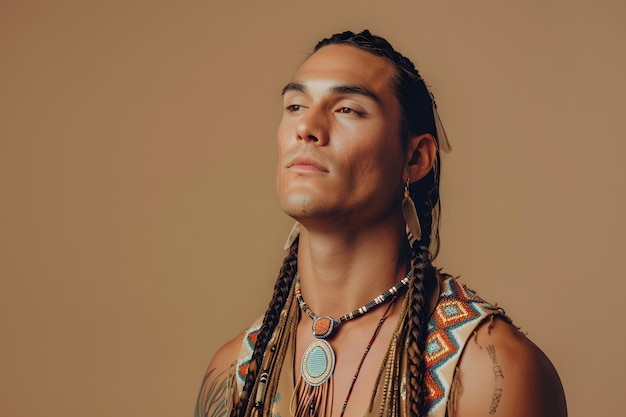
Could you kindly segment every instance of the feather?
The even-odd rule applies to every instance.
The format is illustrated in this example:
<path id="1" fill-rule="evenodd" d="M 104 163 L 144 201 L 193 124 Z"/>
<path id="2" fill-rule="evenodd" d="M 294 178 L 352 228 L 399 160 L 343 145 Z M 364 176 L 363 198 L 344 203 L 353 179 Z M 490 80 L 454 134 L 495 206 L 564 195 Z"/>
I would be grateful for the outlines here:
<path id="1" fill-rule="evenodd" d="M 417 240 L 421 240 L 421 229 L 415 205 L 412 199 L 408 193 L 408 191 L 405 191 L 405 196 L 402 202 L 402 212 L 408 229 L 413 238 Z"/>

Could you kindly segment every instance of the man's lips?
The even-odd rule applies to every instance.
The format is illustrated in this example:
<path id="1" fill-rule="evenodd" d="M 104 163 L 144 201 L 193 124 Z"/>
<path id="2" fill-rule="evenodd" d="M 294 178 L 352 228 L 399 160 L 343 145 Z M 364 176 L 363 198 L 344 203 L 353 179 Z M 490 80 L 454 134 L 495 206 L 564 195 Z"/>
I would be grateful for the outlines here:
<path id="1" fill-rule="evenodd" d="M 315 171 L 330 172 L 323 164 L 313 157 L 304 155 L 301 155 L 294 158 L 287 164 L 287 168 L 290 169 L 304 170 Z"/>

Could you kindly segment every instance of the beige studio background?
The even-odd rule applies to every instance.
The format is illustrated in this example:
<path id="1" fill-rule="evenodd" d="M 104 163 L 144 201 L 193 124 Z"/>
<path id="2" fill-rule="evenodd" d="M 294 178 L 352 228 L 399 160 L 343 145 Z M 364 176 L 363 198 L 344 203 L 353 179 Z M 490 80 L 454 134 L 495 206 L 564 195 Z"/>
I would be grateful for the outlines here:
<path id="1" fill-rule="evenodd" d="M 400 1 L 284 2 L 40 1 L 0 1 L 0 415 L 16 417 L 115 416 L 190 416 L 203 371 L 215 350 L 265 309 L 283 254 L 280 249 L 290 225 L 276 205 L 273 194 L 274 136 L 281 109 L 280 90 L 317 40 L 336 31 L 367 28 L 386 37 L 416 63 L 432 86 L 455 151 L 444 157 L 442 251 L 437 263 L 489 299 L 499 303 L 551 358 L 563 379 L 571 416 L 620 415 L 625 361 L 624 291 L 625 179 L 626 7 L 622 1 Z"/>

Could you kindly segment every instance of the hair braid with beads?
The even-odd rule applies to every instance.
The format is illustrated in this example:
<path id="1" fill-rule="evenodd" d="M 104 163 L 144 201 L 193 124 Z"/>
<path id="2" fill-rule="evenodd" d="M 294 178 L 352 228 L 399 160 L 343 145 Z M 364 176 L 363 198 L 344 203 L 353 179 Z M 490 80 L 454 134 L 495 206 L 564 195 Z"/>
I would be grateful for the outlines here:
<path id="1" fill-rule="evenodd" d="M 411 415 L 417 417 L 423 414 L 425 394 L 423 377 L 425 370 L 422 351 L 424 352 L 427 321 L 427 315 L 428 307 L 426 301 L 426 295 L 432 288 L 433 279 L 436 272 L 431 262 L 429 253 L 427 248 L 416 241 L 411 249 L 414 280 L 414 286 L 410 302 L 409 328 L 407 344 L 408 368 L 407 380 L 408 384 L 407 392 Z"/>
<path id="2" fill-rule="evenodd" d="M 251 390 L 259 373 L 259 369 L 262 365 L 263 357 L 269 341 L 276 326 L 279 320 L 281 311 L 284 307 L 290 291 L 297 269 L 298 238 L 292 245 L 289 253 L 284 260 L 276 282 L 274 288 L 274 292 L 257 338 L 242 391 L 238 403 L 231 409 L 231 417 L 244 416 L 248 405 Z"/>

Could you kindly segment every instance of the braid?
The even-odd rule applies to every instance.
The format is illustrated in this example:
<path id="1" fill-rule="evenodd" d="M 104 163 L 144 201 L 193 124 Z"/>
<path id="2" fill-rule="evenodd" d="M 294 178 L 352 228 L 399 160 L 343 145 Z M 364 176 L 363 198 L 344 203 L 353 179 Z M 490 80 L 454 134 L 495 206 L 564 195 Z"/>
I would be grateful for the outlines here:
<path id="1" fill-rule="evenodd" d="M 431 260 L 437 256 L 440 244 L 438 223 L 441 210 L 439 196 L 439 170 L 434 168 L 423 178 L 410 185 L 410 191 L 411 197 L 415 203 L 422 232 L 422 237 L 420 243 L 427 248 L 430 254 Z M 437 153 L 437 162 L 440 156 Z"/>
<path id="2" fill-rule="evenodd" d="M 425 367 L 423 355 L 427 330 L 427 317 L 428 307 L 426 301 L 426 294 L 432 289 L 428 284 L 432 283 L 435 276 L 435 270 L 432 265 L 428 248 L 416 240 L 411 250 L 412 254 L 412 265 L 414 277 L 411 294 L 409 314 L 409 327 L 407 343 L 408 369 L 408 383 L 407 394 L 409 399 L 410 415 L 414 417 L 423 416 L 425 393 L 423 386 L 423 378 Z"/>
<path id="3" fill-rule="evenodd" d="M 243 388 L 238 402 L 233 408 L 231 412 L 231 417 L 244 416 L 249 402 L 252 390 L 255 384 L 267 345 L 279 320 L 280 314 L 284 307 L 290 291 L 297 267 L 298 238 L 292 245 L 289 253 L 285 259 L 274 287 L 274 293 L 264 317 L 263 323 L 259 332 L 248 368 Z"/>

